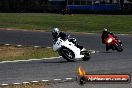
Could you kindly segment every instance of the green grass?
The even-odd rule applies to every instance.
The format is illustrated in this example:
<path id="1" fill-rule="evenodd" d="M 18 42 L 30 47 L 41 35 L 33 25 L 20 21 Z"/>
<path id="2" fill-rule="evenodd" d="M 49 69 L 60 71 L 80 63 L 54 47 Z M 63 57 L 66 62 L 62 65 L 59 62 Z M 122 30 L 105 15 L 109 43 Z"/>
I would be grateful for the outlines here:
<path id="1" fill-rule="evenodd" d="M 45 58 L 52 57 L 56 57 L 59 55 L 55 52 L 50 48 L 39 48 L 27 47 L 23 47 L 19 48 L 11 46 L 7 47 L 3 46 L 0 46 L 0 61 L 16 60 L 20 60 L 35 59 Z"/>
<path id="2" fill-rule="evenodd" d="M 20 29 L 37 30 L 41 30 L 52 31 L 50 30 L 54 27 L 57 27 L 61 29 L 63 31 L 83 32 L 101 32 L 104 27 L 109 29 L 111 31 L 119 33 L 124 32 L 128 33 L 132 32 L 132 15 L 97 15 L 81 14 L 65 15 L 57 14 L 39 13 L 0 13 L 0 28 L 11 28 Z"/>

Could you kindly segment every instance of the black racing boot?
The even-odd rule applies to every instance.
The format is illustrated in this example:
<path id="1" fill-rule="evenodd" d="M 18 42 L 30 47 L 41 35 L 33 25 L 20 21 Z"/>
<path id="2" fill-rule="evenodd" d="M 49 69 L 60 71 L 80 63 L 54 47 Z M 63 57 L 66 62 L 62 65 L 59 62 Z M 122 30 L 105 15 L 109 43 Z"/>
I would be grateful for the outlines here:
<path id="1" fill-rule="evenodd" d="M 110 50 L 110 46 L 106 45 L 106 51 Z"/>

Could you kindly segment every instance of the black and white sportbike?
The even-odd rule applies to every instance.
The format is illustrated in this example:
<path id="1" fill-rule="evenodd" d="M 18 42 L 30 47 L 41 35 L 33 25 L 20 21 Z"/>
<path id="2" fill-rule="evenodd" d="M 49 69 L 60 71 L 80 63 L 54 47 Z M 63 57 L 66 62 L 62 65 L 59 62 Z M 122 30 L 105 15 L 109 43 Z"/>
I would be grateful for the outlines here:
<path id="1" fill-rule="evenodd" d="M 58 52 L 60 56 L 61 56 L 68 61 L 71 62 L 79 60 L 80 58 L 84 60 L 85 61 L 89 60 L 90 58 L 90 54 L 87 50 L 83 48 L 82 50 L 76 46 L 73 42 L 70 42 L 68 38 L 64 40 L 63 40 L 59 37 L 56 42 L 54 42 L 53 46 L 53 50 Z"/>

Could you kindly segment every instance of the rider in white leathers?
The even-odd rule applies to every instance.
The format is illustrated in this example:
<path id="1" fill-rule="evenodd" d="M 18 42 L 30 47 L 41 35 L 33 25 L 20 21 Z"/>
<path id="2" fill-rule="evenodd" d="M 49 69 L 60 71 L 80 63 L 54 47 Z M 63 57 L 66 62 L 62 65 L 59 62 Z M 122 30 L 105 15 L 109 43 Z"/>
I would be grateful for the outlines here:
<path id="1" fill-rule="evenodd" d="M 56 42 L 59 37 L 63 40 L 68 39 L 69 39 L 69 41 L 73 43 L 79 48 L 80 48 L 81 51 L 82 49 L 84 48 L 77 43 L 75 38 L 69 38 L 70 35 L 67 34 L 63 32 L 60 32 L 58 28 L 53 28 L 52 33 L 53 38 L 53 42 Z"/>

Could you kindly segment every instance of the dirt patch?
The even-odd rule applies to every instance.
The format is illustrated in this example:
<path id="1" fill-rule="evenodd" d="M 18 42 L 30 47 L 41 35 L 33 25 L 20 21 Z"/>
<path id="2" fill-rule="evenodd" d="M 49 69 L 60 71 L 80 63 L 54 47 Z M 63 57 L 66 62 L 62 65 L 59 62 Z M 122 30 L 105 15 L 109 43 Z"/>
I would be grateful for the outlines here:
<path id="1" fill-rule="evenodd" d="M 49 83 L 32 83 L 28 84 L 24 84 L 16 85 L 12 85 L 1 87 L 0 88 L 45 88 L 49 85 L 51 84 Z"/>
<path id="2" fill-rule="evenodd" d="M 42 58 L 55 57 L 59 55 L 50 48 L 42 48 L 38 47 L 40 48 L 28 47 L 22 47 L 8 46 L 0 46 L 0 61 L 4 61 L 15 60 L 22 60 L 35 59 L 33 58 L 37 59 L 38 57 L 38 59 Z"/>
<path id="3" fill-rule="evenodd" d="M 11 56 L 14 57 L 22 55 L 26 52 L 26 49 L 20 48 L 11 47 L 7 47 L 3 46 L 5 47 L 0 47 L 0 59 L 2 57 L 6 57 L 4 58 L 9 57 Z"/>

